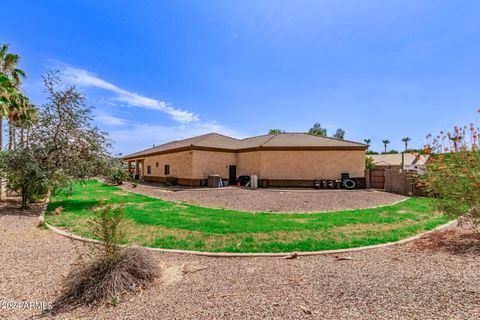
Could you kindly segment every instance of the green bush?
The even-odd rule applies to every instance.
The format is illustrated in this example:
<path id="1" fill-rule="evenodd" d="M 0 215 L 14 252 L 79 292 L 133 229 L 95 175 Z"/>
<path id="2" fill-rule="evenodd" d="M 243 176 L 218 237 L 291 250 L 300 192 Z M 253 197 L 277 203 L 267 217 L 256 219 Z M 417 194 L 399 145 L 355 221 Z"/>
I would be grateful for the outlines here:
<path id="1" fill-rule="evenodd" d="M 124 168 L 121 166 L 115 166 L 110 169 L 110 170 L 107 176 L 107 179 L 112 183 L 114 183 L 120 185 L 124 182 L 122 181 L 127 181 L 130 179 L 130 175 L 128 171 Z"/>
<path id="2" fill-rule="evenodd" d="M 170 186 L 174 186 L 176 185 L 178 180 L 177 177 L 173 176 L 167 176 L 166 179 L 166 184 Z"/>
<path id="3" fill-rule="evenodd" d="M 28 204 L 45 196 L 49 189 L 49 177 L 42 167 L 35 161 L 35 157 L 32 152 L 26 149 L 19 149 L 10 151 L 0 152 L 0 175 L 7 180 L 7 189 L 20 193 L 22 198 L 22 208 L 26 208 Z"/>
<path id="4" fill-rule="evenodd" d="M 372 169 L 376 168 L 375 167 L 374 161 L 372 157 L 366 156 L 365 161 L 365 168 L 369 170 Z"/>

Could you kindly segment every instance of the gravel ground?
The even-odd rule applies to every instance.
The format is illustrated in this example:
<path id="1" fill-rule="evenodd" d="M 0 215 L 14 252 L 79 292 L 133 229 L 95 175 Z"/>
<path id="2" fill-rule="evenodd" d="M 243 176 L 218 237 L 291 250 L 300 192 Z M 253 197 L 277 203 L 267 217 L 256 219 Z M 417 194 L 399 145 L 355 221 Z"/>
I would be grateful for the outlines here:
<path id="1" fill-rule="evenodd" d="M 116 307 L 104 306 L 93 309 L 84 307 L 58 315 L 54 319 L 285 319 L 480 319 L 480 237 L 474 238 L 454 229 L 410 244 L 346 254 L 351 260 L 337 261 L 334 256 L 312 256 L 288 260 L 280 258 L 212 258 L 182 255 L 154 253 L 162 269 L 162 278 L 138 294 L 129 296 Z M 37 228 L 39 206 L 26 214 L 3 205 L 0 209 L 0 250 L 2 261 L 0 272 L 0 300 L 5 301 L 52 301 L 58 296 L 61 281 L 71 268 L 76 268 L 77 255 L 88 253 L 86 245 L 55 234 L 47 230 Z M 35 310 L 5 310 L 2 303 L 0 319 L 23 319 L 40 314 Z M 197 272 L 181 273 L 182 267 Z"/>
<path id="2" fill-rule="evenodd" d="M 130 183 L 125 183 L 121 187 L 127 190 L 170 201 L 184 202 L 209 207 L 255 212 L 317 212 L 365 208 L 389 204 L 404 199 L 404 196 L 384 192 L 367 190 L 325 190 L 303 189 L 259 189 L 253 190 L 244 188 L 228 187 L 215 189 L 201 188 L 197 189 L 187 188 L 169 188 L 153 183 L 146 183 L 138 184 L 137 188 L 133 189 Z"/>

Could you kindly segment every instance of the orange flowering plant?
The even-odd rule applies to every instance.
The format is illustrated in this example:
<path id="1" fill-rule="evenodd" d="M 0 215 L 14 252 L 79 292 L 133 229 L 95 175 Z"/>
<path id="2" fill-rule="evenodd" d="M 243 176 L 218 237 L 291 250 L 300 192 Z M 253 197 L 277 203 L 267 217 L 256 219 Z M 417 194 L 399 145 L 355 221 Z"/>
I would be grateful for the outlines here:
<path id="1" fill-rule="evenodd" d="M 419 180 L 423 186 L 425 191 L 432 197 L 437 208 L 446 214 L 459 219 L 459 223 L 468 223 L 476 229 L 480 226 L 480 159 L 478 135 L 480 130 L 472 125 L 461 127 L 454 127 L 453 132 L 440 132 L 440 134 L 434 137 L 430 133 L 427 137 L 428 143 L 424 148 L 425 153 L 431 155 L 425 174 L 419 177 Z"/>

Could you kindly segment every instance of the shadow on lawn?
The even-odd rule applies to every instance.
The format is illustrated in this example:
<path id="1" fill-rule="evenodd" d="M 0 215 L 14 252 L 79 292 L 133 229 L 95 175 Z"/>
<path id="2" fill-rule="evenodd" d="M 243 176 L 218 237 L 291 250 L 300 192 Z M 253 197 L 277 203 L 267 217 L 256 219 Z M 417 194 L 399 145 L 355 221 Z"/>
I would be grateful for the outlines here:
<path id="1" fill-rule="evenodd" d="M 91 199 L 92 200 L 81 200 L 69 199 L 65 199 L 61 201 L 53 202 L 49 203 L 48 208 L 48 212 L 53 211 L 57 208 L 61 206 L 66 211 L 72 211 L 85 210 L 99 204 L 99 202 L 100 201 Z"/>
<path id="2" fill-rule="evenodd" d="M 438 251 L 440 250 L 446 252 L 457 255 L 470 254 L 480 254 L 480 233 L 464 229 L 456 228 L 443 231 L 438 231 L 430 234 L 416 241 L 414 248 L 419 250 Z"/>

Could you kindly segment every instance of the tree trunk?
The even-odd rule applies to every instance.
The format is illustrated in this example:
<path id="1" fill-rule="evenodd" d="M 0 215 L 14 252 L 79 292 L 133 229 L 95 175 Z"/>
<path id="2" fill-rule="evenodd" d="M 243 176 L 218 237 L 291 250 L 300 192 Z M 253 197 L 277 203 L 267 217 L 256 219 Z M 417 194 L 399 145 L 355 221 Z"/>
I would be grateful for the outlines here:
<path id="1" fill-rule="evenodd" d="M 27 190 L 22 189 L 21 192 L 22 203 L 21 204 L 21 209 L 24 209 L 28 208 L 28 203 Z"/>
<path id="2" fill-rule="evenodd" d="M 30 129 L 31 128 L 27 127 L 26 138 L 26 144 L 27 148 L 29 146 L 30 134 Z"/>
<path id="3" fill-rule="evenodd" d="M 0 151 L 4 150 L 3 149 L 3 116 L 4 115 L 0 114 Z"/>
<path id="4" fill-rule="evenodd" d="M 3 149 L 3 114 L 0 114 L 0 153 Z M 0 180 L 0 200 L 2 200 L 3 196 L 4 182 L 1 178 Z"/>
<path id="5" fill-rule="evenodd" d="M 14 138 L 15 132 L 14 127 L 11 122 L 9 125 L 9 145 L 8 150 L 13 150 L 14 148 Z"/>
<path id="6" fill-rule="evenodd" d="M 20 129 L 20 147 L 22 148 L 24 147 L 25 137 L 24 127 L 22 126 Z"/>

